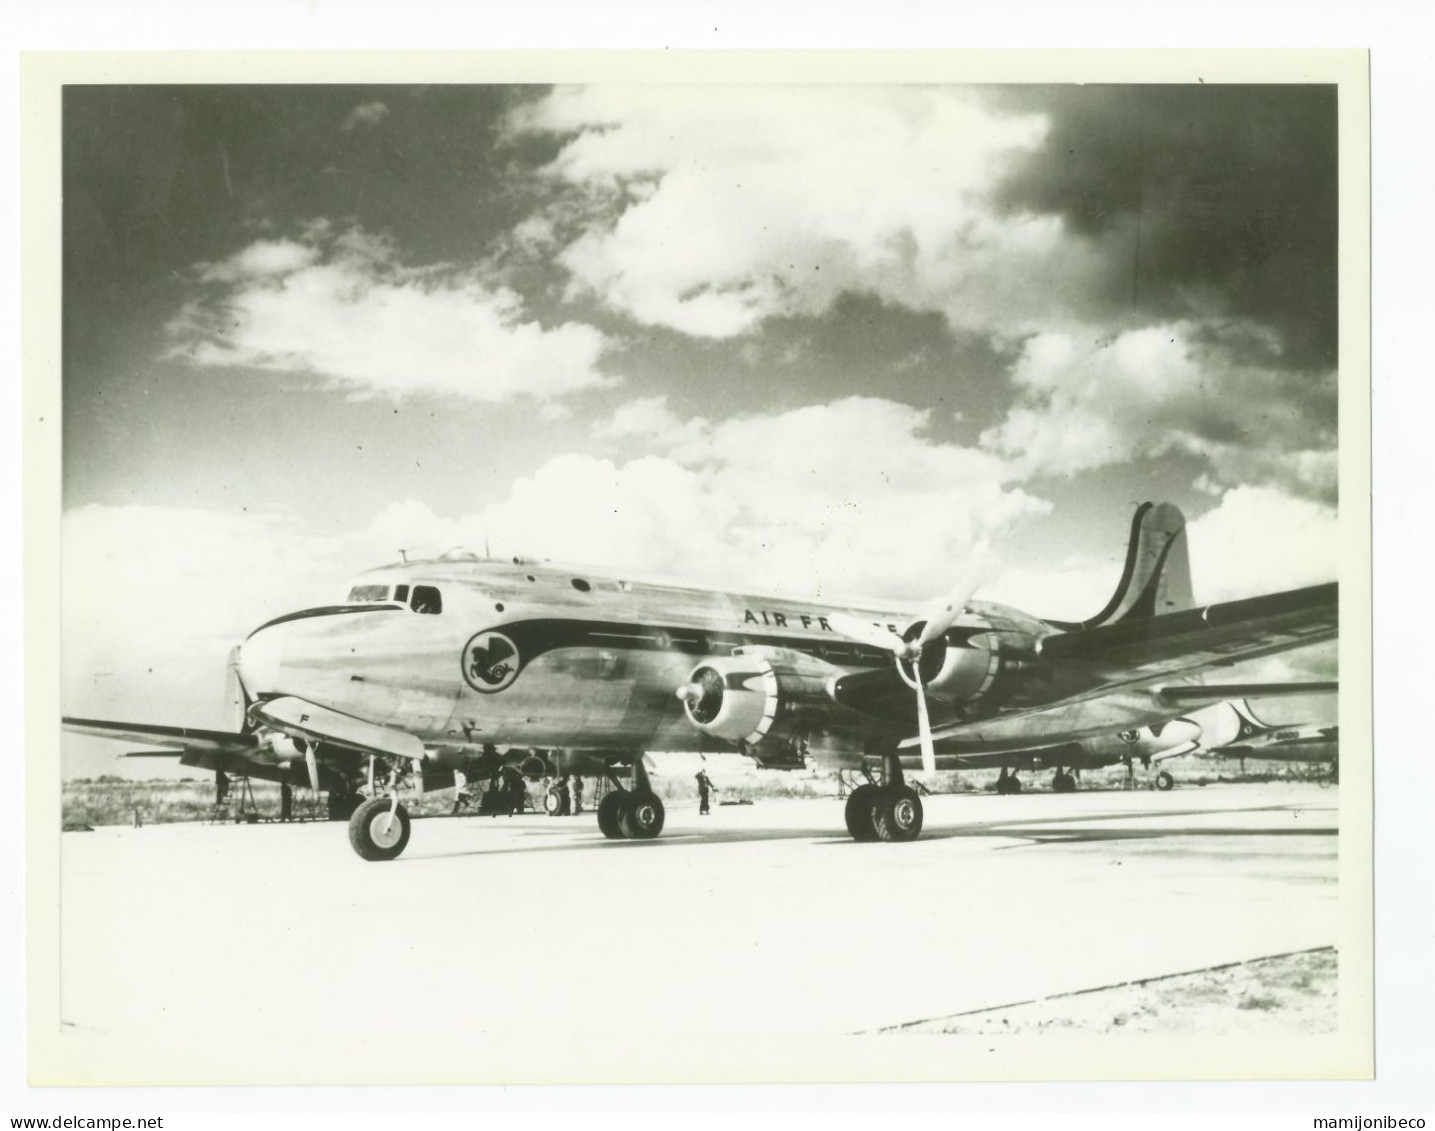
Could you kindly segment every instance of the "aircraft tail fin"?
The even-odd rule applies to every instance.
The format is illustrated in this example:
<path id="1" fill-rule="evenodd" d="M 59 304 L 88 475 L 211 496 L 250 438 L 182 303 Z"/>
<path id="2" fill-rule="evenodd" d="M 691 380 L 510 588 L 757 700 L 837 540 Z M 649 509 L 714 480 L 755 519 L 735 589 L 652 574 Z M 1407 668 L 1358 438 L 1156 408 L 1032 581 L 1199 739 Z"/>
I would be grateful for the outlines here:
<path id="1" fill-rule="evenodd" d="M 1190 575 L 1189 558 L 1184 516 L 1176 506 L 1168 503 L 1154 504 L 1147 501 L 1138 507 L 1133 518 L 1123 574 L 1114 593 L 1103 609 L 1090 619 L 1062 627 L 1072 631 L 1099 627 L 1181 611 L 1195 607 Z"/>

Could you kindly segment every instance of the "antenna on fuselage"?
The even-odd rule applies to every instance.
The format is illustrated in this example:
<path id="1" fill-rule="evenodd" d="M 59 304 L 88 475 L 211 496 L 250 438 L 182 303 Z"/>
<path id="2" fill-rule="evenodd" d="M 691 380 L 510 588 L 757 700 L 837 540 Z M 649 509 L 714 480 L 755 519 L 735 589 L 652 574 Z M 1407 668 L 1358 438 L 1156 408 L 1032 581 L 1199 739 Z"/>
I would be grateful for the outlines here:
<path id="1" fill-rule="evenodd" d="M 492 560 L 489 543 L 489 538 L 487 532 L 485 532 L 484 555 L 485 560 Z"/>
<path id="2" fill-rule="evenodd" d="M 407 564 L 406 549 L 400 548 L 398 552 L 400 553 L 402 559 L 404 564 Z"/>

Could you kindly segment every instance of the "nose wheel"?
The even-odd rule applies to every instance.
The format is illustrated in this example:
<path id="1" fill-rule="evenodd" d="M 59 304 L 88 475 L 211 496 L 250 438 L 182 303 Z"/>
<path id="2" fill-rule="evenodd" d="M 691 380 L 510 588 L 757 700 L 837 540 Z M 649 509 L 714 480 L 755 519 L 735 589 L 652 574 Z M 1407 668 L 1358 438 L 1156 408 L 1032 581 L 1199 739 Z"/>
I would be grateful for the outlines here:
<path id="1" fill-rule="evenodd" d="M 405 808 L 392 797 L 379 797 L 365 802 L 354 811 L 349 823 L 349 836 L 351 845 L 359 856 L 368 861 L 385 861 L 395 859 L 403 852 L 409 840 L 411 829 L 410 817 Z"/>

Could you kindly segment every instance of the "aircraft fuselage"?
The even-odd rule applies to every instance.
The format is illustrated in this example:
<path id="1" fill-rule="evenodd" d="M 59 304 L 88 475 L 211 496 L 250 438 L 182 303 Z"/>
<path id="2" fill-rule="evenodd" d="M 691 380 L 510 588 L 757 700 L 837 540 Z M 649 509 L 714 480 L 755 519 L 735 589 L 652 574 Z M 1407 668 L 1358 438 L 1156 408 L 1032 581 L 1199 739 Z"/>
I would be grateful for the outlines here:
<path id="1" fill-rule="evenodd" d="M 360 575 L 349 595 L 368 598 L 280 617 L 253 632 L 240 648 L 239 665 L 248 692 L 258 698 L 292 696 L 414 735 L 430 745 L 572 747 L 595 750 L 733 749 L 695 729 L 674 694 L 698 665 L 753 646 L 789 650 L 820 663 L 834 677 L 893 666 L 891 655 L 838 634 L 827 619 L 835 611 L 858 617 L 900 634 L 921 616 L 915 607 L 863 605 L 753 595 L 634 580 L 593 570 L 467 559 L 386 566 Z M 1052 631 L 1048 625 L 1004 606 L 976 602 L 959 623 L 967 637 L 983 636 L 987 647 L 963 649 L 970 704 L 1004 661 L 1000 641 L 1027 642 Z M 912 717 L 905 711 L 888 725 L 834 708 L 832 722 L 849 722 L 855 733 L 909 735 Z"/>

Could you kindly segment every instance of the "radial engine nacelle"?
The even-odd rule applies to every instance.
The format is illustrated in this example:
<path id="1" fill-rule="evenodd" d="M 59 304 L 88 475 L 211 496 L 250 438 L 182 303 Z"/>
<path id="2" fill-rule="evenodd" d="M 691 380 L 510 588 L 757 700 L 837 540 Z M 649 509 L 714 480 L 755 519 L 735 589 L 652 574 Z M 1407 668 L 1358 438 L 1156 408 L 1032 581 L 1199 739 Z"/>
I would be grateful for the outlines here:
<path id="1" fill-rule="evenodd" d="M 826 687 L 835 669 L 828 663 L 799 652 L 783 649 L 766 648 L 704 662 L 694 669 L 687 684 L 677 690 L 688 719 L 702 732 L 727 741 L 754 747 L 767 739 L 792 735 L 819 721 L 830 720 L 837 710 Z"/>

